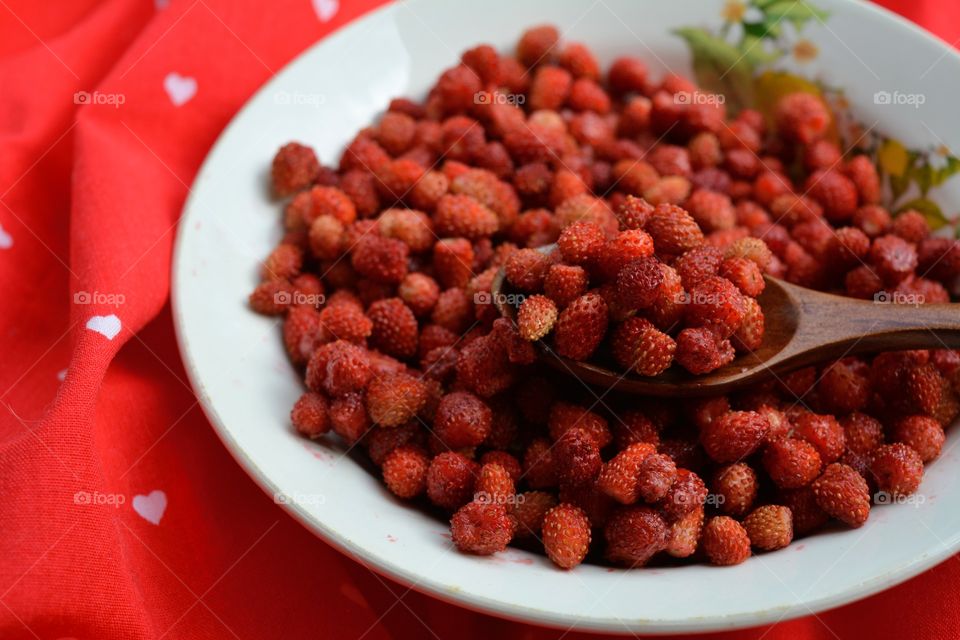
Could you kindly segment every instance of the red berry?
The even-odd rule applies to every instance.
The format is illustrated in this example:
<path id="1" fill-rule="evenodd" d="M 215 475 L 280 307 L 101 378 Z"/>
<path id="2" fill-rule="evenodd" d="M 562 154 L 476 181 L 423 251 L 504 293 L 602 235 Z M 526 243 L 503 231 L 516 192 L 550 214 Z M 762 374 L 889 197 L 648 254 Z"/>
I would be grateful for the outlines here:
<path id="1" fill-rule="evenodd" d="M 821 460 L 817 449 L 807 441 L 796 438 L 784 438 L 767 444 L 762 459 L 764 468 L 777 486 L 786 489 L 795 489 L 809 484 L 820 474 Z"/>
<path id="2" fill-rule="evenodd" d="M 328 414 L 328 400 L 322 395 L 313 391 L 307 391 L 298 399 L 291 412 L 291 422 L 300 434 L 315 439 L 330 430 L 330 424 Z"/>
<path id="3" fill-rule="evenodd" d="M 677 255 L 701 245 L 703 241 L 703 234 L 696 222 L 689 214 L 678 206 L 667 204 L 661 204 L 656 206 L 645 227 L 646 231 L 652 236 L 656 250 L 661 253 Z"/>
<path id="4" fill-rule="evenodd" d="M 735 461 L 745 458 L 758 448 L 763 441 L 769 426 L 767 420 L 758 413 L 750 411 L 732 411 L 708 423 L 701 433 L 701 442 L 708 455 L 714 460 L 722 463 Z"/>
<path id="5" fill-rule="evenodd" d="M 427 403 L 427 387 L 423 381 L 405 373 L 395 373 L 374 377 L 368 384 L 366 396 L 366 407 L 372 421 L 384 427 L 393 427 L 398 426 L 412 419 Z"/>
<path id="6" fill-rule="evenodd" d="M 638 484 L 638 475 L 645 460 L 656 453 L 656 449 L 654 445 L 642 442 L 628 446 L 604 465 L 597 480 L 597 488 L 604 493 L 622 504 L 633 504 L 640 497 L 640 488 Z"/>
<path id="7" fill-rule="evenodd" d="M 710 563 L 715 565 L 726 566 L 740 564 L 750 557 L 751 553 L 750 547 L 751 543 L 747 532 L 741 524 L 727 516 L 718 516 L 709 520 L 704 527 L 702 534 L 701 545 Z"/>
<path id="8" fill-rule="evenodd" d="M 917 452 L 924 463 L 930 462 L 939 456 L 945 439 L 945 434 L 939 422 L 934 418 L 922 415 L 915 415 L 902 418 L 895 422 L 891 431 L 891 436 L 894 441 L 901 442 L 909 446 Z"/>
<path id="9" fill-rule="evenodd" d="M 831 516 L 854 528 L 861 526 L 869 517 L 870 503 L 869 487 L 863 477 L 852 468 L 844 464 L 836 463 L 828 465 L 823 474 L 811 485 L 818 505 Z"/>
<path id="10" fill-rule="evenodd" d="M 860 455 L 867 455 L 884 443 L 883 425 L 877 420 L 866 414 L 854 412 L 842 419 L 841 424 L 844 430 L 847 450 Z"/>
<path id="11" fill-rule="evenodd" d="M 615 359 L 625 369 L 646 376 L 656 376 L 669 368 L 673 361 L 676 345 L 673 339 L 658 330 L 654 325 L 644 318 L 632 317 L 618 325 L 613 333 L 611 345 Z"/>
<path id="12" fill-rule="evenodd" d="M 431 502 L 445 509 L 452 511 L 467 503 L 472 497 L 477 471 L 476 464 L 461 454 L 454 452 L 445 452 L 434 457 L 430 464 L 427 475 L 427 495 Z"/>
<path id="13" fill-rule="evenodd" d="M 721 468 L 716 473 L 711 484 L 712 492 L 717 495 L 719 509 L 726 514 L 736 517 L 742 516 L 749 510 L 757 496 L 758 488 L 757 474 L 747 463 L 739 462 Z"/>
<path id="14" fill-rule="evenodd" d="M 499 228 L 499 221 L 495 213 L 469 196 L 448 194 L 441 197 L 437 203 L 433 221 L 435 231 L 439 237 L 462 237 L 472 240 L 491 235 Z"/>
<path id="15" fill-rule="evenodd" d="M 922 479 L 923 471 L 923 461 L 920 455 L 910 446 L 899 442 L 880 446 L 872 452 L 869 467 L 879 490 L 895 496 L 913 494 L 917 489 Z"/>
<path id="16" fill-rule="evenodd" d="M 307 366 L 305 380 L 308 388 L 317 391 L 323 391 L 335 398 L 352 392 L 362 391 L 371 379 L 371 373 L 366 350 L 346 341 L 338 340 L 321 346 L 312 355 Z"/>
<path id="17" fill-rule="evenodd" d="M 524 32 L 517 45 L 517 57 L 522 64 L 528 67 L 532 67 L 538 64 L 549 62 L 560 39 L 560 35 L 557 29 L 549 24 L 531 28 Z"/>
<path id="18" fill-rule="evenodd" d="M 645 565 L 655 554 L 665 549 L 668 541 L 668 528 L 663 519 L 652 509 L 645 507 L 627 507 L 618 511 L 609 519 L 604 530 L 604 536 L 607 544 L 606 557 L 614 563 L 633 568 Z"/>
<path id="19" fill-rule="evenodd" d="M 386 457 L 382 466 L 382 470 L 384 481 L 390 491 L 399 497 L 409 499 L 417 496 L 425 492 L 427 473 L 430 461 L 422 450 L 416 446 L 402 445 L 392 450 Z"/>
<path id="20" fill-rule="evenodd" d="M 742 323 L 745 312 L 745 305 L 743 295 L 730 281 L 719 277 L 708 277 L 689 290 L 689 304 L 686 315 L 688 325 L 698 327 L 709 327 L 717 331 L 721 337 L 727 337 L 736 331 Z"/>
<path id="21" fill-rule="evenodd" d="M 542 526 L 542 535 L 545 551 L 552 562 L 563 569 L 570 569 L 581 563 L 587 554 L 591 540 L 591 529 L 590 522 L 582 509 L 570 504 L 563 503 L 553 508 L 544 515 Z"/>
<path id="22" fill-rule="evenodd" d="M 699 542 L 704 520 L 704 506 L 698 506 L 671 524 L 669 530 L 666 552 L 672 557 L 683 558 L 689 557 L 695 553 Z"/>
<path id="23" fill-rule="evenodd" d="M 608 308 L 602 297 L 596 293 L 588 293 L 573 301 L 560 313 L 554 331 L 554 347 L 559 355 L 576 360 L 586 360 L 596 349 L 606 332 L 608 321 Z"/>
<path id="24" fill-rule="evenodd" d="M 830 113 L 820 98 L 807 93 L 794 93 L 786 96 L 779 101 L 776 106 L 775 118 L 778 131 L 786 139 L 805 145 L 809 144 L 823 137 L 831 121 Z"/>
<path id="25" fill-rule="evenodd" d="M 490 408 L 479 398 L 468 392 L 458 391 L 443 396 L 437 409 L 433 426 L 438 437 L 451 449 L 458 449 L 480 445 L 490 433 L 493 417 Z"/>
<path id="26" fill-rule="evenodd" d="M 697 375 L 708 373 L 717 369 L 732 361 L 735 356 L 734 350 L 729 340 L 719 341 L 713 330 L 705 327 L 683 329 L 678 335 L 676 341 L 677 346 L 675 356 L 676 362 L 690 372 Z"/>
<path id="27" fill-rule="evenodd" d="M 592 482 L 601 471 L 602 462 L 598 446 L 596 441 L 589 431 L 579 428 L 572 428 L 563 433 L 556 441 L 552 452 L 559 478 L 562 482 L 572 486 L 584 485 Z"/>
<path id="28" fill-rule="evenodd" d="M 451 534 L 454 543 L 460 551 L 480 555 L 489 555 L 504 550 L 512 538 L 513 532 L 513 523 L 507 514 L 506 508 L 500 504 L 470 502 L 459 509 L 451 518 Z"/>
<path id="29" fill-rule="evenodd" d="M 764 505 L 751 512 L 742 522 L 753 547 L 766 551 L 771 551 L 783 548 L 789 545 L 793 538 L 793 518 L 791 510 L 785 506 L 775 505 Z"/>
<path id="30" fill-rule="evenodd" d="M 816 414 L 811 412 L 803 411 L 792 419 L 794 426 L 793 435 L 810 443 L 816 448 L 823 463 L 828 464 L 837 460 L 843 453 L 846 447 L 844 431 L 834 416 Z"/>
<path id="31" fill-rule="evenodd" d="M 389 355 L 399 358 L 405 359 L 413 357 L 417 353 L 418 335 L 419 327 L 413 311 L 399 298 L 390 298 L 377 301 L 370 305 L 367 314 L 373 324 L 370 340 L 372 346 Z"/>

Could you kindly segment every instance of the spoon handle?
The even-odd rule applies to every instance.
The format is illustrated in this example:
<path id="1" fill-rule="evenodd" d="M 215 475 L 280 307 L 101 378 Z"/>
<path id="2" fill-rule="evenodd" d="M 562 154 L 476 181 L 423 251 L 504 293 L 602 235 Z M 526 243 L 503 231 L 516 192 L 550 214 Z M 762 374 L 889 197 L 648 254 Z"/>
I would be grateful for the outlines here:
<path id="1" fill-rule="evenodd" d="M 921 349 L 960 348 L 960 304 L 921 304 L 919 300 L 880 293 L 873 301 L 855 300 L 791 286 L 790 293 L 798 304 L 797 337 L 790 346 L 793 353 L 810 352 L 809 359 L 837 358 L 864 352 Z"/>

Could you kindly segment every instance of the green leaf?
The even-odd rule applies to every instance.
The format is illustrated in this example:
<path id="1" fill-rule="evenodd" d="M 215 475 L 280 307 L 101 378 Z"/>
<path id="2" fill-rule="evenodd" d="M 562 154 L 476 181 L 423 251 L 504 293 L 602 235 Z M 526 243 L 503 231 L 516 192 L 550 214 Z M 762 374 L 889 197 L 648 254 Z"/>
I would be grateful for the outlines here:
<path id="1" fill-rule="evenodd" d="M 750 61 L 734 46 L 702 29 L 694 28 L 681 28 L 673 32 L 687 42 L 692 51 L 694 72 L 699 83 L 704 89 L 725 95 L 732 112 L 753 103 L 753 67 Z"/>
<path id="2" fill-rule="evenodd" d="M 756 36 L 746 35 L 740 44 L 739 48 L 745 58 L 754 66 L 762 66 L 773 62 L 779 59 L 782 54 L 777 51 L 771 51 L 765 48 L 763 40 Z"/>
<path id="3" fill-rule="evenodd" d="M 827 18 L 828 13 L 819 9 L 805 0 L 780 0 L 766 7 L 765 11 L 767 16 L 775 20 L 786 20 L 792 22 L 799 31 L 808 21 L 815 19 L 823 21 Z"/>
<path id="4" fill-rule="evenodd" d="M 781 0 L 754 0 L 753 5 L 758 8 L 762 10 L 770 5 L 783 1 Z"/>
<path id="5" fill-rule="evenodd" d="M 960 171 L 960 159 L 953 156 L 947 156 L 946 160 L 947 164 L 939 169 L 935 171 L 932 181 L 932 186 L 936 187 L 941 185 Z"/>
<path id="6" fill-rule="evenodd" d="M 936 230 L 946 225 L 948 221 L 937 203 L 927 198 L 917 198 L 906 203 L 899 208 L 896 213 L 897 215 L 909 210 L 915 210 L 923 215 L 932 230 Z"/>
<path id="7" fill-rule="evenodd" d="M 782 32 L 781 24 L 774 20 L 766 19 L 760 22 L 748 23 L 743 23 L 744 31 L 746 35 L 759 39 L 771 37 L 774 38 L 778 37 Z"/>
<path id="8" fill-rule="evenodd" d="M 917 185 L 922 195 L 926 196 L 933 184 L 935 175 L 935 171 L 925 159 L 924 162 L 911 168 L 910 174 Z"/>

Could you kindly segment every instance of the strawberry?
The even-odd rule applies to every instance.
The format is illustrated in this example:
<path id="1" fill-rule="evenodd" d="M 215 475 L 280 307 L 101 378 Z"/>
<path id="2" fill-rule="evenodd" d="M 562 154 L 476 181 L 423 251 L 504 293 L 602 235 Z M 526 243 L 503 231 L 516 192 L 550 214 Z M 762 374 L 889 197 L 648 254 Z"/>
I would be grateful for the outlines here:
<path id="1" fill-rule="evenodd" d="M 328 412 L 328 401 L 326 397 L 319 393 L 312 391 L 307 391 L 298 399 L 291 412 L 291 422 L 300 434 L 312 438 L 316 438 L 329 431 L 330 427 Z"/>
<path id="2" fill-rule="evenodd" d="M 763 551 L 771 551 L 783 548 L 789 545 L 793 538 L 793 517 L 790 509 L 780 505 L 763 505 L 752 512 L 743 520 L 743 525 L 748 535 L 752 546 Z"/>
<path id="3" fill-rule="evenodd" d="M 777 486 L 786 489 L 795 489 L 809 484 L 820 474 L 821 464 L 821 459 L 816 447 L 804 440 L 797 438 L 784 438 L 768 443 L 764 451 L 762 459 L 764 468 Z"/>
<path id="4" fill-rule="evenodd" d="M 430 462 L 425 453 L 419 447 L 404 445 L 392 450 L 387 456 L 382 465 L 382 470 L 384 481 L 390 491 L 399 497 L 409 499 L 417 496 L 425 492 L 427 473 Z"/>
<path id="5" fill-rule="evenodd" d="M 403 359 L 412 358 L 417 352 L 419 326 L 413 311 L 399 298 L 389 298 L 376 301 L 367 309 L 367 315 L 373 325 L 370 338 L 371 346 L 389 355 Z"/>
<path id="6" fill-rule="evenodd" d="M 441 399 L 434 418 L 433 428 L 436 434 L 448 448 L 455 450 L 479 445 L 490 434 L 492 422 L 492 411 L 481 399 L 470 393 L 463 391 L 458 391 L 444 395 Z"/>
<path id="7" fill-rule="evenodd" d="M 597 481 L 597 488 L 604 493 L 622 504 L 632 504 L 637 501 L 640 495 L 640 488 L 638 484 L 638 476 L 645 460 L 656 453 L 656 446 L 646 443 L 635 443 L 620 451 L 613 459 L 604 464 Z"/>
<path id="8" fill-rule="evenodd" d="M 676 349 L 676 344 L 670 336 L 660 331 L 649 321 L 643 318 L 632 317 L 619 324 L 614 331 L 611 342 L 613 354 L 618 363 L 625 369 L 646 376 L 657 376 L 671 366 Z"/>
<path id="9" fill-rule="evenodd" d="M 608 308 L 602 297 L 596 293 L 587 293 L 570 303 L 559 315 L 554 331 L 554 347 L 559 355 L 576 360 L 586 360 L 595 350 L 606 332 L 608 321 Z"/>
<path id="10" fill-rule="evenodd" d="M 582 509 L 570 504 L 562 503 L 548 511 L 543 518 L 542 529 L 543 542 L 546 553 L 552 562 L 563 569 L 570 569 L 580 564 L 588 552 L 591 540 L 591 527 L 590 522 Z"/>
<path id="11" fill-rule="evenodd" d="M 861 526 L 868 519 L 870 507 L 870 493 L 866 482 L 862 476 L 849 466 L 839 463 L 834 463 L 827 466 L 823 473 L 811 486 L 818 505 L 829 515 L 854 528 Z"/>
<path id="12" fill-rule="evenodd" d="M 372 421 L 384 427 L 393 427 L 401 425 L 414 417 L 425 406 L 427 399 L 427 388 L 423 381 L 406 373 L 394 373 L 373 378 L 368 385 L 366 395 L 366 407 Z"/>
<path id="13" fill-rule="evenodd" d="M 750 547 L 751 543 L 748 533 L 740 523 L 727 516 L 717 516 L 709 520 L 702 530 L 701 546 L 711 564 L 725 566 L 740 564 L 750 557 L 751 553 Z"/>
<path id="14" fill-rule="evenodd" d="M 739 462 L 721 468 L 716 472 L 710 485 L 713 493 L 717 495 L 719 508 L 724 514 L 736 517 L 740 517 L 747 513 L 753 504 L 758 492 L 758 478 L 752 467 L 745 463 Z"/>
<path id="15" fill-rule="evenodd" d="M 629 567 L 643 566 L 657 553 L 665 549 L 667 545 L 669 532 L 666 523 L 654 510 L 647 507 L 627 507 L 615 512 L 604 527 L 604 536 L 607 544 L 606 557 L 614 563 Z"/>
<path id="16" fill-rule="evenodd" d="M 480 555 L 489 555 L 504 550 L 512 538 L 514 525 L 503 505 L 490 503 L 470 502 L 459 509 L 451 518 L 451 534 L 453 542 L 460 551 Z"/>
<path id="17" fill-rule="evenodd" d="M 521 338 L 530 341 L 535 341 L 544 337 L 552 330 L 558 316 L 557 305 L 549 298 L 542 295 L 533 295 L 522 302 L 517 314 L 517 325 Z"/>

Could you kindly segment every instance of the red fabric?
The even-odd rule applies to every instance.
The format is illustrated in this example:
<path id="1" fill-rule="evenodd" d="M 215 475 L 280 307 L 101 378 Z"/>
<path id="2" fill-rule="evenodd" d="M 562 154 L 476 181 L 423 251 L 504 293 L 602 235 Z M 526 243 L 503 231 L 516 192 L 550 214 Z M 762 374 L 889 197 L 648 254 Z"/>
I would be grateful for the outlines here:
<path id="1" fill-rule="evenodd" d="M 337 0 L 44 0 L 0 0 L 0 290 L 4 303 L 0 321 L 0 631 L 2 638 L 348 638 L 465 637 L 554 638 L 562 633 L 506 622 L 448 605 L 385 580 L 316 539 L 265 496 L 228 455 L 205 420 L 190 389 L 177 352 L 167 300 L 170 256 L 177 218 L 195 172 L 217 135 L 249 96 L 292 57 L 325 34 L 373 7 L 379 0 L 344 1 L 328 21 Z M 767 628 L 727 634 L 732 638 L 960 637 L 960 564 L 951 560 L 904 585 L 851 606 Z M 960 38 L 960 7 L 948 0 L 884 0 L 953 44 Z M 197 80 L 196 94 L 182 106 L 174 106 L 163 85 L 170 73 Z M 133 510 L 134 496 L 147 496 L 163 490 L 167 503 L 158 525 Z M 113 340 L 83 327 L 89 317 L 118 313 L 123 326 Z M 74 104 L 77 91 L 123 96 L 123 106 Z M 95 306 L 70 304 L 79 290 L 102 294 Z M 117 310 L 103 294 L 123 295 L 123 305 Z M 69 368 L 62 385 L 57 373 Z"/>

